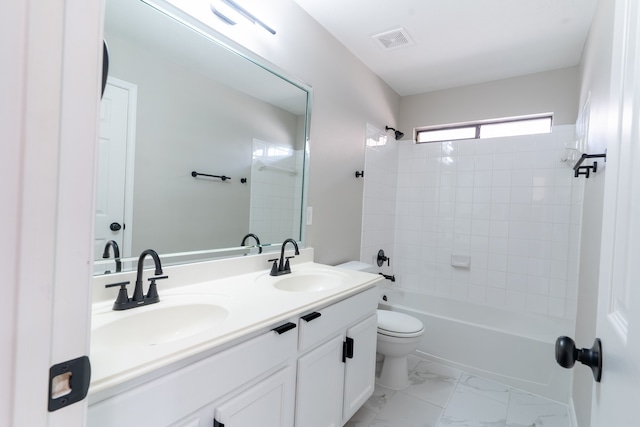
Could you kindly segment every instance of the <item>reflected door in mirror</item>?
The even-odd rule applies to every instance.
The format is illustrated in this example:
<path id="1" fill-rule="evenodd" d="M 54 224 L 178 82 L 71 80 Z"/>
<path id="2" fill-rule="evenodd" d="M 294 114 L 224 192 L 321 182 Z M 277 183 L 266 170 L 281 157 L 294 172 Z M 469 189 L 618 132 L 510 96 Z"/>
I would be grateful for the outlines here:
<path id="1" fill-rule="evenodd" d="M 131 107 L 130 100 L 132 94 L 126 82 L 116 82 L 112 80 L 107 84 L 101 106 L 101 112 L 96 200 L 95 239 L 94 258 L 98 259 L 102 257 L 104 247 L 107 241 L 113 240 L 118 244 L 122 256 L 129 256 L 131 249 L 126 227 L 113 227 L 114 223 L 122 225 L 127 223 L 125 216 L 127 193 L 126 171 L 127 159 L 127 147 L 133 134 L 129 127 L 133 125 L 129 115 Z"/>

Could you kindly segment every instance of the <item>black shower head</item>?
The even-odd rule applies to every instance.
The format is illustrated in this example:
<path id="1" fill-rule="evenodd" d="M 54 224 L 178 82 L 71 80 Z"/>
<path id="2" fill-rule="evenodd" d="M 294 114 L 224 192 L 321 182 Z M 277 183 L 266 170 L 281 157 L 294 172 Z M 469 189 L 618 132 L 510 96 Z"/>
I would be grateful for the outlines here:
<path id="1" fill-rule="evenodd" d="M 385 128 L 388 132 L 388 130 L 393 130 L 395 133 L 395 138 L 396 140 L 400 140 L 404 137 L 404 133 L 391 127 L 386 126 Z"/>

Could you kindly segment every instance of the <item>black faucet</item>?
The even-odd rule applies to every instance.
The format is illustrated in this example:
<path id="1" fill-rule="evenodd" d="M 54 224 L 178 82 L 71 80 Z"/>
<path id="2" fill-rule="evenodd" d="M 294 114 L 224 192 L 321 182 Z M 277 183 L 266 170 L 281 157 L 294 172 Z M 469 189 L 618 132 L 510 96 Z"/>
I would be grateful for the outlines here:
<path id="1" fill-rule="evenodd" d="M 257 253 L 261 254 L 262 252 L 262 247 L 259 239 L 258 236 L 252 233 L 249 233 L 243 237 L 241 244 L 241 246 L 245 246 L 246 241 L 248 238 L 252 238 L 255 239 L 259 252 Z"/>
<path id="2" fill-rule="evenodd" d="M 121 286 L 116 300 L 113 306 L 113 310 L 123 310 L 159 302 L 159 296 L 157 291 L 156 280 L 166 279 L 169 277 L 163 274 L 160 258 L 156 252 L 150 248 L 142 252 L 138 260 L 136 282 L 132 298 L 129 298 L 126 287 L 130 282 L 122 282 L 105 285 L 105 287 Z M 155 266 L 155 276 L 149 278 L 150 284 L 146 295 L 144 295 L 142 282 L 144 259 L 148 254 L 153 258 Z"/>
<path id="3" fill-rule="evenodd" d="M 282 244 L 281 249 L 280 262 L 278 267 L 278 259 L 272 259 L 268 261 L 274 263 L 270 272 L 270 276 L 278 276 L 291 273 L 290 265 L 289 260 L 295 256 L 284 257 L 285 248 L 288 243 L 293 243 L 295 250 L 295 255 L 299 255 L 299 249 L 297 244 L 294 239 L 288 238 Z"/>
<path id="4" fill-rule="evenodd" d="M 109 259 L 109 248 L 111 247 L 113 251 L 113 255 L 115 259 L 116 272 L 121 272 L 122 268 L 120 257 L 120 252 L 118 244 L 113 240 L 109 240 L 105 245 L 102 257 L 104 259 Z M 110 273 L 110 271 L 106 271 L 105 273 Z"/>

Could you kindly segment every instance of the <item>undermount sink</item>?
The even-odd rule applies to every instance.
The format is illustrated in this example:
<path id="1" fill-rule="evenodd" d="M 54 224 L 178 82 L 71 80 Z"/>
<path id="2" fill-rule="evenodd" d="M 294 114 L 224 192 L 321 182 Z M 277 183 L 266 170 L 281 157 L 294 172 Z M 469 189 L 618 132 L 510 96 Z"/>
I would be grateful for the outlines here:
<path id="1" fill-rule="evenodd" d="M 220 324 L 228 317 L 229 313 L 223 306 L 207 301 L 176 301 L 169 298 L 169 302 L 164 302 L 161 295 L 161 301 L 156 304 L 124 311 L 110 311 L 94 316 L 94 325 L 91 338 L 92 351 L 108 351 L 117 347 L 124 350 L 135 348 L 159 346 L 181 340 L 208 331 Z"/>
<path id="2" fill-rule="evenodd" d="M 345 283 L 348 276 L 334 272 L 328 271 L 323 271 L 319 272 L 293 272 L 287 275 L 274 278 L 273 286 L 277 289 L 292 292 L 316 292 L 331 289 L 342 285 Z"/>

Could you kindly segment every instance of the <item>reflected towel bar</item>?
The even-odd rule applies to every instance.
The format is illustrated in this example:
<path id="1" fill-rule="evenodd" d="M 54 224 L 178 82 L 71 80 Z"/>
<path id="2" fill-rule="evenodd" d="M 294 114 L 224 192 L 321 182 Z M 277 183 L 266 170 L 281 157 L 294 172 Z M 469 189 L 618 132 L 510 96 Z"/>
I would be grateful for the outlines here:
<path id="1" fill-rule="evenodd" d="M 231 178 L 227 176 L 223 175 L 222 176 L 214 175 L 209 174 L 199 173 L 195 171 L 192 171 L 191 174 L 192 177 L 203 176 L 222 179 L 220 180 L 224 181 L 232 179 Z"/>

